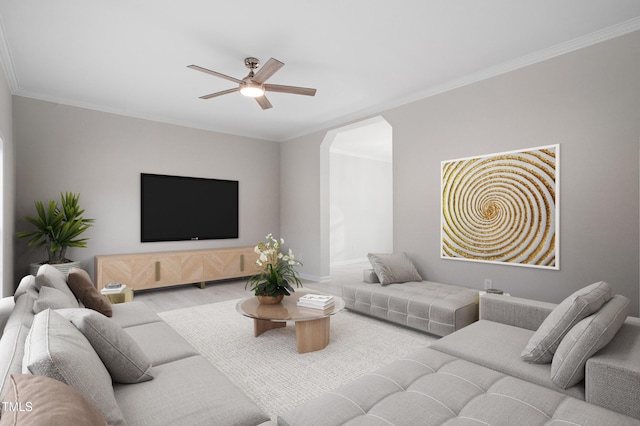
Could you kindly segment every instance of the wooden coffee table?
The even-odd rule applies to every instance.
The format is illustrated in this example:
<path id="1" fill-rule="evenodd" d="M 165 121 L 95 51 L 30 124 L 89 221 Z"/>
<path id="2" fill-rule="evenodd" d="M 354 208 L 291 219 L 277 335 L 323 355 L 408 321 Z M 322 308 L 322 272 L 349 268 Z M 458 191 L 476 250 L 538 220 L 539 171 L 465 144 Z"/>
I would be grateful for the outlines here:
<path id="1" fill-rule="evenodd" d="M 329 344 L 330 330 L 330 316 L 338 312 L 344 308 L 344 302 L 341 297 L 334 296 L 334 305 L 326 311 L 296 306 L 298 299 L 305 294 L 321 294 L 315 291 L 303 290 L 295 291 L 291 296 L 286 296 L 281 303 L 274 305 L 268 305 L 260 304 L 255 296 L 248 297 L 240 300 L 236 306 L 237 312 L 254 319 L 254 336 L 256 337 L 269 330 L 286 326 L 287 320 L 295 323 L 297 347 L 299 353 L 305 353 L 319 350 L 324 348 Z"/>

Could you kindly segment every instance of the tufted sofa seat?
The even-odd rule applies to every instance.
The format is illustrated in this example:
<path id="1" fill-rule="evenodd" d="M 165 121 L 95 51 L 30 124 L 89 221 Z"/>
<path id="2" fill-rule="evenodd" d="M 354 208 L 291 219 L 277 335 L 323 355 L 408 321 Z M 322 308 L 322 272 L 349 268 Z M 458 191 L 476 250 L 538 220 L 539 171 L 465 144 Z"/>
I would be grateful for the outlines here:
<path id="1" fill-rule="evenodd" d="M 510 425 L 640 425 L 640 421 L 549 389 L 452 356 L 427 347 L 414 352 L 409 355 L 301 406 L 278 418 L 278 424 L 282 426 L 303 425 L 307 426 L 320 425 L 408 425 Z"/>
<path id="2" fill-rule="evenodd" d="M 410 282 L 382 285 L 372 276 L 373 270 L 365 270 L 364 282 L 348 282 L 343 285 L 343 298 L 347 309 L 382 319 L 440 336 L 445 336 L 470 324 L 478 319 L 478 310 L 477 306 L 478 290 L 458 286 L 427 281 Z"/>

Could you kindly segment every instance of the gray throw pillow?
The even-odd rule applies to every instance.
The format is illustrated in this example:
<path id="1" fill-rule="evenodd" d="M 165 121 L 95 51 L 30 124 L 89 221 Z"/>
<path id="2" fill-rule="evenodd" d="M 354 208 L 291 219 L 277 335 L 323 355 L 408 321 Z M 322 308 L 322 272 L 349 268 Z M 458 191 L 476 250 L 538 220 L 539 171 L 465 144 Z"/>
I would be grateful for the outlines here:
<path id="1" fill-rule="evenodd" d="M 608 283 L 601 281 L 583 288 L 573 293 L 558 305 L 546 318 L 531 338 L 522 353 L 521 358 L 526 361 L 533 363 L 550 363 L 557 348 L 563 338 L 577 322 L 597 311 L 607 301 L 611 298 L 611 287 Z"/>
<path id="2" fill-rule="evenodd" d="M 45 264 L 39 267 L 35 280 L 36 280 L 36 286 L 39 290 L 43 286 L 51 287 L 61 291 L 69 298 L 70 302 L 74 304 L 73 307 L 80 307 L 75 296 L 67 285 L 65 274 L 52 266 L 47 264 Z"/>
<path id="3" fill-rule="evenodd" d="M 401 283 L 415 281 L 422 281 L 422 278 L 406 253 L 395 253 L 391 254 L 373 253 L 369 253 L 368 258 L 379 281 L 383 285 L 395 283 Z"/>
<path id="4" fill-rule="evenodd" d="M 551 369 L 551 378 L 554 383 L 565 389 L 575 385 L 585 378 L 585 366 L 588 359 L 611 341 L 627 318 L 629 305 L 629 299 L 621 295 L 615 295 L 599 310 L 594 314 L 578 322 L 567 334 L 562 340 L 553 358 Z"/>
<path id="5" fill-rule="evenodd" d="M 62 382 L 74 388 L 97 408 L 110 425 L 124 425 L 123 415 L 115 399 L 110 375 L 98 356 L 82 333 L 78 330 L 67 320 L 53 310 L 48 309 L 35 315 L 30 331 L 26 338 L 22 368 L 24 374 L 30 374 L 46 376 Z"/>
<path id="6" fill-rule="evenodd" d="M 150 370 L 152 366 L 149 359 L 132 337 L 113 321 L 96 311 L 89 309 L 65 309 L 57 312 L 71 322 L 87 339 L 109 372 L 114 382 L 125 383 L 137 383 L 153 379 Z"/>
<path id="7" fill-rule="evenodd" d="M 58 309 L 73 308 L 77 307 L 77 303 L 73 304 L 70 302 L 68 297 L 62 292 L 54 288 L 44 286 L 40 288 L 37 300 L 34 302 L 33 311 L 36 314 L 47 309 L 52 309 L 56 310 Z"/>

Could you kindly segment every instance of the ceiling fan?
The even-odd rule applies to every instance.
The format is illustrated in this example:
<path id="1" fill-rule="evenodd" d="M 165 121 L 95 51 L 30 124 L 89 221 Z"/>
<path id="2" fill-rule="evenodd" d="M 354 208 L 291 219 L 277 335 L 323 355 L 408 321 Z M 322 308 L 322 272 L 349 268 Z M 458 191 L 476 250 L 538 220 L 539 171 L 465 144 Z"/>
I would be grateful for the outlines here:
<path id="1" fill-rule="evenodd" d="M 208 99 L 239 91 L 242 95 L 255 98 L 259 105 L 264 109 L 272 108 L 272 105 L 266 97 L 264 92 L 276 92 L 312 96 L 316 94 L 316 89 L 292 86 L 269 84 L 264 83 L 285 64 L 271 57 L 256 73 L 255 71 L 259 66 L 259 60 L 253 57 L 249 57 L 244 60 L 245 66 L 251 71 L 242 80 L 195 65 L 190 65 L 187 67 L 196 70 L 222 78 L 237 83 L 238 87 L 206 95 L 200 97 L 200 99 Z"/>

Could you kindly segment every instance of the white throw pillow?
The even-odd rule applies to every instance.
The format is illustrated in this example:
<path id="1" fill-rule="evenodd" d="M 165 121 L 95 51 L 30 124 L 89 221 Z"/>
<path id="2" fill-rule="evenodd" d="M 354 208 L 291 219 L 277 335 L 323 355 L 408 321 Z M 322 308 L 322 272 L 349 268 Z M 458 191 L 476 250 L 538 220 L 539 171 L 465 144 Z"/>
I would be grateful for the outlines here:
<path id="1" fill-rule="evenodd" d="M 629 299 L 621 295 L 615 295 L 594 314 L 578 322 L 567 334 L 562 340 L 553 358 L 551 368 L 551 378 L 554 383 L 565 389 L 575 385 L 585 378 L 585 366 L 588 359 L 611 341 L 627 318 L 629 305 Z"/>
<path id="2" fill-rule="evenodd" d="M 383 285 L 395 283 L 401 283 L 415 281 L 422 281 L 422 278 L 406 253 L 395 253 L 391 254 L 373 253 L 369 253 L 368 258 L 379 281 Z"/>
<path id="3" fill-rule="evenodd" d="M 577 322 L 597 311 L 603 304 L 611 298 L 611 287 L 608 283 L 601 281 L 583 288 L 573 293 L 558 305 L 546 318 L 531 338 L 520 356 L 523 360 L 534 363 L 550 363 L 556 350 L 562 339 Z"/>

